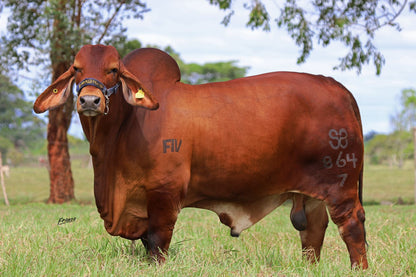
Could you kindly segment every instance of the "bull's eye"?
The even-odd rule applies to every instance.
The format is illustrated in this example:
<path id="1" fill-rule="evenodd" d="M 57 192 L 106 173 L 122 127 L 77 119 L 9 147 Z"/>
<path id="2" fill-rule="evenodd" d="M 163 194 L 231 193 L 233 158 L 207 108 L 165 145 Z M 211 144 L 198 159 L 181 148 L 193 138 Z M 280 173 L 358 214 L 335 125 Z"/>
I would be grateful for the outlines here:
<path id="1" fill-rule="evenodd" d="M 81 72 L 81 69 L 75 66 L 73 66 L 74 71 L 77 72 Z"/>
<path id="2" fill-rule="evenodd" d="M 109 73 L 116 74 L 118 73 L 118 69 L 116 68 L 112 68 L 114 69 L 111 69 Z"/>

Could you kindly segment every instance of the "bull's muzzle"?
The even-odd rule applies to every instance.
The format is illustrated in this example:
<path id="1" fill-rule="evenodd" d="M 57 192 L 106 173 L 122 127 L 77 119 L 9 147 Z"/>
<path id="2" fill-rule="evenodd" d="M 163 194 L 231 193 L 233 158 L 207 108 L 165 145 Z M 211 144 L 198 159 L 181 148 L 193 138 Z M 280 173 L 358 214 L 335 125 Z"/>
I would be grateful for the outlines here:
<path id="1" fill-rule="evenodd" d="M 91 95 L 84 95 L 86 96 L 79 97 L 79 103 L 80 109 L 83 114 L 87 116 L 94 116 L 100 113 L 99 110 L 100 108 L 101 98 L 97 96 Z"/>
<path id="2" fill-rule="evenodd" d="M 78 97 L 77 102 L 77 109 L 78 113 L 87 116 L 95 116 L 100 115 L 105 113 L 106 107 L 105 98 L 101 92 L 101 91 L 94 87 L 85 87 Z"/>
<path id="3" fill-rule="evenodd" d="M 101 114 L 108 114 L 109 110 L 109 98 L 112 94 L 116 93 L 121 84 L 118 82 L 112 87 L 108 89 L 103 83 L 96 79 L 92 78 L 86 78 L 80 82 L 77 86 L 78 99 L 77 104 L 77 108 L 78 112 L 86 116 L 95 116 Z"/>

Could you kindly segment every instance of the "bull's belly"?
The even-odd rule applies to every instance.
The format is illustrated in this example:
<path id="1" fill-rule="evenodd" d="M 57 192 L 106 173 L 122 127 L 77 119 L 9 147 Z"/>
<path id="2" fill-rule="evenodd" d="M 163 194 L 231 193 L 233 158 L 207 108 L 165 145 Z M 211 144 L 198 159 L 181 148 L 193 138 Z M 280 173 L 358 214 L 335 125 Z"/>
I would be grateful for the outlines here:
<path id="1" fill-rule="evenodd" d="M 291 186 L 288 182 L 287 174 L 280 175 L 279 171 L 274 168 L 252 169 L 253 170 L 241 169 L 233 171 L 225 167 L 220 170 L 211 169 L 209 175 L 200 175 L 194 174 L 191 178 L 191 182 L 188 188 L 184 206 L 206 209 L 215 212 L 218 216 L 221 222 L 231 228 L 231 236 L 237 236 L 244 230 L 248 228 L 260 220 L 288 199 L 290 193 L 286 193 Z"/>
<path id="2" fill-rule="evenodd" d="M 236 237 L 243 231 L 253 225 L 275 209 L 288 199 L 289 194 L 277 194 L 251 200 L 253 201 L 237 201 L 225 200 L 205 199 L 190 203 L 186 206 L 191 207 L 200 208 L 210 210 L 214 212 L 218 215 L 221 222 L 231 228 L 231 235 Z"/>

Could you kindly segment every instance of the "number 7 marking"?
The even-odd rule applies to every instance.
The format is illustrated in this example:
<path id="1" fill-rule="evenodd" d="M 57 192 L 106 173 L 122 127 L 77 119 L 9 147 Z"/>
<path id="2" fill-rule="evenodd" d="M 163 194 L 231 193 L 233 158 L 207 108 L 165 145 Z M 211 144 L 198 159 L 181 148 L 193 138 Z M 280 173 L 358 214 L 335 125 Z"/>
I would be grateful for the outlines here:
<path id="1" fill-rule="evenodd" d="M 348 174 L 345 173 L 337 175 L 337 177 L 341 178 L 341 182 L 339 183 L 340 187 L 343 187 L 348 177 Z"/>

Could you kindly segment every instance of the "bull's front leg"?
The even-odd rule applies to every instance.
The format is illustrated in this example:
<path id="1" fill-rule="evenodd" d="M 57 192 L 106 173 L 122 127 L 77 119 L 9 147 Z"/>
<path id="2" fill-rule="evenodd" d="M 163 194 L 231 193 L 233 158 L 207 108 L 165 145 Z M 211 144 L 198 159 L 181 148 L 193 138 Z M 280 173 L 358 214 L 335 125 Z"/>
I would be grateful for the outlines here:
<path id="1" fill-rule="evenodd" d="M 171 240 L 175 223 L 180 210 L 180 200 L 174 193 L 168 192 L 163 192 L 154 190 L 147 192 L 147 207 L 149 224 L 147 232 L 147 239 L 145 240 L 150 256 L 160 263 L 164 263 Z"/>
<path id="2" fill-rule="evenodd" d="M 148 250 L 149 252 L 149 246 L 148 242 L 147 231 L 141 236 L 143 237 L 140 237 L 140 239 L 143 245 L 147 252 Z"/>

